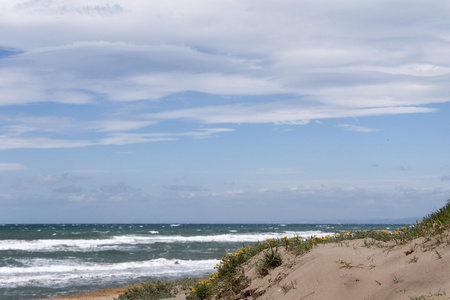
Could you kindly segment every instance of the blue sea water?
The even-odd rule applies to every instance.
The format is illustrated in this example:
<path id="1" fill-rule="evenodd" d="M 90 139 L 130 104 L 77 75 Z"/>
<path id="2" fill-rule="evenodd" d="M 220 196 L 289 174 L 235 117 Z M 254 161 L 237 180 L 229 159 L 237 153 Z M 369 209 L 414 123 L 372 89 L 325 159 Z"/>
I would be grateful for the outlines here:
<path id="1" fill-rule="evenodd" d="M 0 299 L 27 299 L 51 297 L 83 292 L 153 280 L 170 280 L 185 277 L 203 277 L 215 272 L 214 268 L 224 254 L 232 252 L 241 247 L 251 245 L 269 238 L 316 235 L 322 236 L 345 230 L 391 229 L 398 226 L 386 225 L 270 224 L 90 224 L 18 225 L 4 224 L 0 226 Z"/>

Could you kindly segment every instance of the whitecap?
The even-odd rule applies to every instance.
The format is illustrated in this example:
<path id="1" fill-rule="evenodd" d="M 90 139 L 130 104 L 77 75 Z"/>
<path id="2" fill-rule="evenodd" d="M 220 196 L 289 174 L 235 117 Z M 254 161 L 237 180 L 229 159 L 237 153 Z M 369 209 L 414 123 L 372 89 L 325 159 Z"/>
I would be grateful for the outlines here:
<path id="1" fill-rule="evenodd" d="M 155 235 L 159 232 L 153 232 L 151 236 L 131 235 L 117 236 L 101 239 L 52 239 L 30 240 L 3 240 L 0 244 L 0 251 L 5 250 L 18 250 L 34 252 L 37 251 L 51 252 L 56 251 L 62 251 L 91 252 L 98 251 L 119 250 L 125 247 L 131 247 L 137 245 L 141 245 L 159 243 L 166 243 L 223 242 L 227 243 L 246 242 L 256 242 L 263 241 L 267 239 L 274 239 L 281 238 L 286 236 L 291 237 L 299 236 L 300 237 L 314 236 L 322 237 L 333 233 L 318 231 L 285 231 L 283 232 L 278 232 L 238 234 L 232 231 L 228 234 L 183 236 L 181 235 Z"/>
<path id="2" fill-rule="evenodd" d="M 204 276 L 213 272 L 215 265 L 220 261 L 215 259 L 203 260 L 192 260 L 170 259 L 159 258 L 154 260 L 103 264 L 92 264 L 68 261 L 49 261 L 45 264 L 38 260 L 33 263 L 29 263 L 30 267 L 4 267 L 0 268 L 0 288 L 14 288 L 32 285 L 36 287 L 57 286 L 64 286 L 68 284 L 86 284 L 95 281 L 109 282 L 115 278 L 130 279 L 141 277 L 158 277 L 162 276 L 171 277 L 194 276 Z"/>

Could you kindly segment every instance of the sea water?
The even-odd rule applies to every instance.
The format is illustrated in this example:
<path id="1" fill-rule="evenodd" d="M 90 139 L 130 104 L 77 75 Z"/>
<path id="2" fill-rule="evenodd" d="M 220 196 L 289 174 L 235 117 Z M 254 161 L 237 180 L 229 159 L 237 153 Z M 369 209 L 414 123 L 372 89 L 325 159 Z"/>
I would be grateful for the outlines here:
<path id="1" fill-rule="evenodd" d="M 203 277 L 215 272 L 214 268 L 224 254 L 232 252 L 241 247 L 251 245 L 269 238 L 275 238 L 299 236 L 306 237 L 312 235 L 323 236 L 341 231 L 374 229 L 389 230 L 394 226 L 388 225 L 264 224 L 96 224 L 18 225 L 4 224 L 0 226 L 0 299 L 26 299 L 52 297 L 113 287 L 154 280 L 171 280 L 186 277 Z"/>

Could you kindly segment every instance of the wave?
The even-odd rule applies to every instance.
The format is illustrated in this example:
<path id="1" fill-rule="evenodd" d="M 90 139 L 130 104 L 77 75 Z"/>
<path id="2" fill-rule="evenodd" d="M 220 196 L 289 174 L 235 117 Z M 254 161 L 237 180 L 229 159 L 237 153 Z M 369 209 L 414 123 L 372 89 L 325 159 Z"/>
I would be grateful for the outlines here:
<path id="1" fill-rule="evenodd" d="M 269 233 L 245 234 L 237 234 L 203 235 L 187 236 L 175 235 L 171 236 L 167 235 L 162 235 L 142 236 L 132 235 L 114 236 L 109 238 L 99 239 L 52 239 L 30 240 L 3 240 L 0 244 L 0 251 L 9 250 L 34 251 L 105 251 L 121 249 L 128 246 L 132 246 L 159 243 L 206 243 L 213 242 L 226 243 L 251 242 L 255 243 L 259 241 L 263 241 L 267 239 L 272 239 L 281 238 L 285 236 L 291 237 L 296 236 L 305 237 L 313 235 L 320 236 L 324 236 L 331 233 L 319 231 L 303 231 L 299 232 L 289 231 L 278 233 L 273 232 Z"/>
<path id="2" fill-rule="evenodd" d="M 158 258 L 152 260 L 137 262 L 127 262 L 104 264 L 89 264 L 78 261 L 44 260 L 29 261 L 27 267 L 4 267 L 0 268 L 0 288 L 7 288 L 31 285 L 36 286 L 45 286 L 64 285 L 70 282 L 72 285 L 75 281 L 80 284 L 84 282 L 89 282 L 93 280 L 107 282 L 114 278 L 120 278 L 123 280 L 128 278 L 149 277 L 156 277 L 163 276 L 167 277 L 196 276 L 203 276 L 212 272 L 215 266 L 219 261 L 214 259 L 204 260 L 187 260 Z"/>

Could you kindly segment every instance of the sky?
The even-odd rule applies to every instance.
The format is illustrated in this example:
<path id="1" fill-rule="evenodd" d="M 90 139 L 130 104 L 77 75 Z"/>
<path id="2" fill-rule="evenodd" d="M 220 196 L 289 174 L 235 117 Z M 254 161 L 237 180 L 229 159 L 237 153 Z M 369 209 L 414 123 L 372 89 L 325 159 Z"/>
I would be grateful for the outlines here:
<path id="1" fill-rule="evenodd" d="M 137 0 L 1 0 L 0 5 L 0 223 L 295 223 L 408 218 L 421 217 L 443 206 L 450 194 L 450 2 L 438 0 L 338 0 L 334 1 L 314 0 L 215 0 L 159 1 Z"/>

